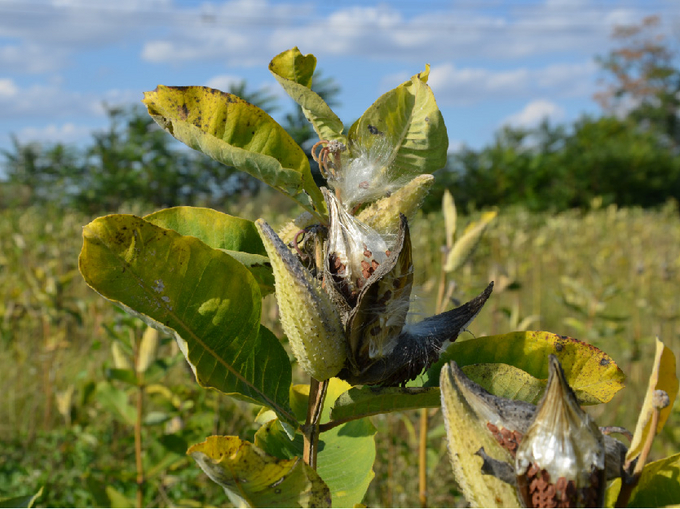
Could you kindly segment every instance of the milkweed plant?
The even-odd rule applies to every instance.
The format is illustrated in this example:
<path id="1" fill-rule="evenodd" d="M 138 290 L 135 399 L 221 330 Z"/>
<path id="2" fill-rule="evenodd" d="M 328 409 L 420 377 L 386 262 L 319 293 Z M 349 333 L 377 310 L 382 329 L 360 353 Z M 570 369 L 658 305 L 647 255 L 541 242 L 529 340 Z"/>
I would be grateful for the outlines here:
<path id="1" fill-rule="evenodd" d="M 266 112 L 231 94 L 204 87 L 158 87 L 143 97 L 149 114 L 165 131 L 192 148 L 251 175 L 290 197 L 306 211 L 276 231 L 262 219 L 253 222 L 205 208 L 175 207 L 141 217 L 119 214 L 97 218 L 84 228 L 79 267 L 84 279 L 95 291 L 176 340 L 200 385 L 262 407 L 253 443 L 234 436 L 212 436 L 187 451 L 236 506 L 345 507 L 360 504 L 374 475 L 375 432 L 369 416 L 393 411 L 433 407 L 442 407 L 454 476 L 469 504 L 483 506 L 574 507 L 583 506 L 680 503 L 678 480 L 667 474 L 680 466 L 678 455 L 645 465 L 651 441 L 667 420 L 678 391 L 674 355 L 659 341 L 648 393 L 630 447 L 610 435 L 616 428 L 600 428 L 581 407 L 609 401 L 623 386 L 624 374 L 606 353 L 574 339 L 546 332 L 519 332 L 455 342 L 492 296 L 493 281 L 477 289 L 478 295 L 458 308 L 416 321 L 409 316 L 414 269 L 410 225 L 434 181 L 432 173 L 446 164 L 448 140 L 445 124 L 428 83 L 429 67 L 380 97 L 348 130 L 311 86 L 317 59 L 294 48 L 275 56 L 268 68 L 287 93 L 298 103 L 319 138 L 311 151 L 328 186 L 320 189 L 313 180 L 308 156 Z M 279 339 L 260 323 L 263 297 L 275 291 L 282 327 L 295 360 L 308 379 L 294 383 L 290 356 Z M 481 223 L 464 235 L 450 253 L 459 253 L 477 242 L 485 229 Z M 449 270 L 461 264 L 448 259 Z"/>

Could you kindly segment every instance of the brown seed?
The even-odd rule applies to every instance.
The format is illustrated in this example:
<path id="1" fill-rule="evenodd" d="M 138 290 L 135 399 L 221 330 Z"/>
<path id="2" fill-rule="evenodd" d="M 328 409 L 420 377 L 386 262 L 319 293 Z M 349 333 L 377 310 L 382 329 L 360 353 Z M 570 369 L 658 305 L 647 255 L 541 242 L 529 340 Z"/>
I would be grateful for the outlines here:
<path id="1" fill-rule="evenodd" d="M 372 256 L 372 252 L 366 248 L 366 245 L 363 253 L 366 258 L 371 258 Z"/>
<path id="2" fill-rule="evenodd" d="M 548 485 L 545 492 L 546 496 L 547 497 L 552 498 L 555 496 L 556 492 L 556 490 L 555 485 L 551 484 L 549 485 Z"/>
<path id="3" fill-rule="evenodd" d="M 565 477 L 560 477 L 557 481 L 555 487 L 556 485 L 556 489 L 560 492 L 564 492 L 565 488 L 566 490 L 567 481 Z"/>
<path id="4" fill-rule="evenodd" d="M 534 463 L 532 463 L 528 470 L 526 475 L 529 477 L 534 477 L 539 471 L 539 470 L 538 466 Z"/>

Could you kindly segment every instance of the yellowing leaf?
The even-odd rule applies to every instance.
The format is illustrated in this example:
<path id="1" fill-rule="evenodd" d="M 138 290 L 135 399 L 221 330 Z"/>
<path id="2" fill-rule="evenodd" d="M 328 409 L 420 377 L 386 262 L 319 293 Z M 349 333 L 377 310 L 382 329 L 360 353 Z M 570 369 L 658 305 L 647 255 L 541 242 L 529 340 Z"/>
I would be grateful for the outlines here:
<path id="1" fill-rule="evenodd" d="M 144 332 L 139 347 L 139 352 L 138 352 L 136 369 L 138 373 L 142 373 L 146 371 L 151 364 L 156 358 L 159 342 L 159 334 L 157 330 L 151 327 L 147 327 Z"/>
<path id="2" fill-rule="evenodd" d="M 414 76 L 408 81 L 381 96 L 351 127 L 348 134 L 349 146 L 353 154 L 358 150 L 371 151 L 375 144 L 382 150 L 388 150 L 383 171 L 389 174 L 391 178 L 398 179 L 423 173 L 432 173 L 446 164 L 448 141 L 447 131 L 433 94 L 427 83 L 429 72 L 429 65 L 424 71 Z"/>
<path id="3" fill-rule="evenodd" d="M 342 135 L 343 125 L 341 121 L 330 108 L 326 102 L 315 92 L 311 90 L 313 74 L 316 66 L 316 59 L 313 54 L 303 55 L 298 48 L 295 47 L 276 56 L 269 65 L 269 69 L 291 98 L 300 105 L 305 116 L 310 122 L 321 140 L 332 140 L 344 142 L 346 138 Z"/>
<path id="4" fill-rule="evenodd" d="M 196 237 L 212 248 L 222 250 L 233 258 L 242 263 L 251 273 L 258 282 L 262 296 L 266 296 L 274 291 L 274 280 L 271 267 L 261 240 L 253 222 L 248 220 L 226 214 L 208 208 L 180 206 L 161 210 L 144 217 L 145 220 L 157 226 L 173 230 L 182 235 Z"/>
<path id="5" fill-rule="evenodd" d="M 331 492 L 333 507 L 351 507 L 362 501 L 370 483 L 374 477 L 373 466 L 376 454 L 376 450 L 374 437 L 376 430 L 369 419 L 357 419 L 333 428 L 320 434 L 319 452 L 317 458 L 317 471 L 327 484 Z M 303 442 L 301 434 L 297 434 L 294 441 L 289 440 L 281 429 L 280 421 L 276 420 L 266 424 L 259 429 L 255 437 L 255 443 L 270 454 L 283 458 L 291 458 L 302 455 Z M 351 388 L 349 384 L 337 378 L 331 378 L 321 418 L 321 424 L 329 419 L 330 410 L 338 396 Z M 294 385 L 291 389 L 291 405 L 296 414 L 303 420 L 306 413 L 310 385 Z"/>
<path id="6" fill-rule="evenodd" d="M 633 490 L 627 507 L 677 507 L 680 503 L 680 483 L 678 479 L 678 473 L 680 469 L 680 453 L 645 465 L 637 485 Z M 616 478 L 606 492 L 605 507 L 613 507 L 620 491 L 621 485 L 621 478 Z"/>
<path id="7" fill-rule="evenodd" d="M 568 383 L 576 393 L 579 402 L 584 405 L 608 402 L 624 385 L 624 374 L 611 357 L 604 352 L 591 345 L 572 338 L 541 331 L 525 331 L 478 338 L 452 344 L 436 363 L 428 371 L 425 385 L 432 386 L 438 382 L 438 372 L 447 361 L 454 360 L 462 367 L 474 364 L 485 364 L 502 363 L 519 368 L 538 380 L 548 380 L 548 368 L 545 359 L 551 354 L 555 354 L 563 367 Z M 500 379 L 505 379 L 506 389 L 509 393 L 503 397 L 510 397 L 511 391 L 516 390 L 518 395 L 522 393 L 525 380 L 516 378 L 511 370 L 495 374 L 498 378 L 494 383 L 500 383 Z"/>
<path id="8" fill-rule="evenodd" d="M 211 436 L 204 442 L 194 445 L 187 451 L 211 479 L 223 487 L 231 502 L 236 506 L 246 505 L 252 507 L 330 507 L 331 503 L 330 491 L 319 475 L 299 458 L 289 459 L 280 459 L 269 455 L 249 442 L 241 441 L 238 437 L 222 436 Z"/>
<path id="9" fill-rule="evenodd" d="M 510 454 L 499 447 L 492 435 L 481 426 L 476 415 L 466 400 L 453 375 L 450 367 L 447 363 L 441 370 L 441 383 L 442 409 L 448 438 L 449 456 L 453 469 L 455 478 L 468 502 L 475 507 L 520 507 L 514 487 L 490 475 L 483 475 L 482 470 L 483 458 L 475 454 L 483 447 L 486 453 L 494 459 L 507 462 L 512 460 Z"/>
<path id="10" fill-rule="evenodd" d="M 679 384 L 676 372 L 676 361 L 674 353 L 657 338 L 655 359 L 642 409 L 639 416 L 631 445 L 625 459 L 631 460 L 638 456 L 641 452 L 649 434 L 658 434 L 663 428 L 672 410 L 674 402 L 678 394 Z M 654 410 L 653 399 L 655 390 L 664 390 L 670 398 L 670 404 L 659 411 L 658 423 L 655 430 L 651 430 L 652 418 Z"/>
<path id="11" fill-rule="evenodd" d="M 291 369 L 287 353 L 273 333 L 260 325 L 261 297 L 257 284 L 250 272 L 240 263 L 220 250 L 211 248 L 198 239 L 156 226 L 139 217 L 127 215 L 112 215 L 97 219 L 86 226 L 83 232 L 84 243 L 79 260 L 79 268 L 86 282 L 99 293 L 168 335 L 173 336 L 193 369 L 199 384 L 257 403 L 267 405 L 292 426 L 298 423 L 288 409 L 288 395 L 291 379 Z"/>
<path id="12" fill-rule="evenodd" d="M 233 95 L 205 87 L 168 87 L 160 85 L 152 92 L 146 92 L 143 102 L 154 120 L 173 136 L 193 149 L 198 150 L 220 162 L 246 172 L 290 196 L 309 211 L 321 216 L 325 215 L 325 204 L 319 189 L 314 182 L 306 155 L 285 130 L 263 110 Z"/>
<path id="13" fill-rule="evenodd" d="M 497 215 L 497 211 L 488 211 L 483 213 L 479 221 L 471 223 L 466 229 L 463 234 L 453 246 L 448 255 L 443 269 L 447 272 L 453 272 L 464 265 L 471 257 L 478 246 L 484 232 L 489 224 Z"/>

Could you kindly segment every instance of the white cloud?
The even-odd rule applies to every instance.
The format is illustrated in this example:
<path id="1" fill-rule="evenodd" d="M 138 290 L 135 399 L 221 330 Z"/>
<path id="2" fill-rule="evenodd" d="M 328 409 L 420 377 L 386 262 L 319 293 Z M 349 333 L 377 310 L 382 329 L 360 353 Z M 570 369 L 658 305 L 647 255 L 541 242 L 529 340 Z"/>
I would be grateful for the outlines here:
<path id="1" fill-rule="evenodd" d="M 554 121 L 558 121 L 563 119 L 565 115 L 564 109 L 555 103 L 544 99 L 537 99 L 529 103 L 520 111 L 505 118 L 501 124 L 516 127 L 530 128 L 539 125 L 543 120 L 548 119 Z"/>
<path id="2" fill-rule="evenodd" d="M 13 42 L 0 48 L 0 65 L 25 72 L 43 72 L 65 65 L 71 53 L 85 47 L 89 50 L 117 44 L 141 44 L 140 57 L 147 62 L 176 64 L 197 61 L 220 61 L 228 65 L 263 65 L 278 51 L 297 45 L 320 56 L 359 56 L 376 59 L 435 63 L 465 59 L 486 58 L 499 62 L 533 55 L 562 54 L 590 56 L 595 48 L 605 51 L 613 24 L 639 20 L 646 14 L 643 7 L 626 9 L 593 0 L 526 3 L 501 7 L 485 3 L 470 7 L 452 6 L 413 15 L 411 8 L 402 10 L 387 2 L 369 6 L 339 6 L 329 12 L 310 0 L 305 3 L 275 3 L 270 0 L 236 0 L 186 4 L 172 0 L 51 0 L 38 4 L 15 0 L 1 0 L 0 36 Z"/>
<path id="3" fill-rule="evenodd" d="M 23 43 L 15 45 L 0 46 L 0 67 L 4 72 L 27 73 L 41 73 L 53 71 L 62 67 L 67 60 L 67 52 L 62 49 L 56 48 L 48 49 L 32 43 Z"/>
<path id="4" fill-rule="evenodd" d="M 606 50 L 614 24 L 630 20 L 640 20 L 645 13 L 642 9 L 618 9 L 614 6 L 593 1 L 526 3 L 505 8 L 482 6 L 465 8 L 455 6 L 413 15 L 388 3 L 366 6 L 339 7 L 325 14 L 311 4 L 273 3 L 267 0 L 238 0 L 211 4 L 188 12 L 182 22 L 170 26 L 170 31 L 145 43 L 141 58 L 149 61 L 174 63 L 186 60 L 210 60 L 218 58 L 229 64 L 261 65 L 283 48 L 298 46 L 319 56 L 358 56 L 379 59 L 438 62 L 464 58 L 487 58 L 499 61 L 555 53 L 570 55 L 592 56 L 593 50 Z"/>
<path id="5" fill-rule="evenodd" d="M 461 68 L 449 63 L 432 67 L 429 83 L 433 90 L 439 103 L 443 105 L 468 106 L 484 101 L 493 102 L 549 94 L 553 97 L 587 97 L 593 93 L 596 68 L 591 61 L 577 64 L 555 64 L 545 67 L 532 69 L 524 67 L 506 70 L 494 70 L 486 68 Z"/>
<path id="6" fill-rule="evenodd" d="M 16 135 L 19 141 L 24 143 L 29 142 L 35 142 L 51 144 L 54 143 L 61 143 L 68 144 L 78 142 L 91 135 L 93 128 L 89 126 L 76 125 L 70 122 L 59 125 L 54 124 L 38 127 L 27 127 L 20 130 Z"/>
<path id="7" fill-rule="evenodd" d="M 208 80 L 205 86 L 223 91 L 229 91 L 232 86 L 237 86 L 243 82 L 244 78 L 237 76 L 225 74 L 215 76 Z"/>
<path id="8" fill-rule="evenodd" d="M 0 101 L 4 99 L 10 99 L 14 97 L 18 94 L 19 90 L 13 80 L 9 79 L 0 79 Z"/>
<path id="9" fill-rule="evenodd" d="M 100 94 L 76 92 L 62 88 L 58 82 L 53 84 L 35 84 L 21 88 L 12 79 L 0 79 L 0 109 L 3 113 L 3 120 L 35 118 L 47 119 L 88 117 L 105 115 L 106 111 L 105 105 L 115 106 L 133 103 L 141 100 L 141 95 L 138 91 L 111 89 Z"/>

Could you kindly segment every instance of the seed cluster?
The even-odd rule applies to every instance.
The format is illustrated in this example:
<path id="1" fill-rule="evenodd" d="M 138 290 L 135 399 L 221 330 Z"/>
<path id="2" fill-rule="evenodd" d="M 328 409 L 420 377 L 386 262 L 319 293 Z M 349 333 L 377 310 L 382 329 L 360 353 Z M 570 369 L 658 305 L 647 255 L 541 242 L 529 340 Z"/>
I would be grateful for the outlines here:
<path id="1" fill-rule="evenodd" d="M 564 477 L 559 477 L 555 483 L 551 483 L 551 476 L 545 469 L 541 469 L 537 464 L 532 463 L 520 482 L 523 487 L 525 502 L 528 506 L 538 508 L 598 507 L 599 507 L 598 497 L 600 481 L 600 471 L 594 470 L 591 474 L 586 487 L 578 489 L 574 480 L 568 480 Z"/>
<path id="2" fill-rule="evenodd" d="M 518 447 L 521 442 L 523 437 L 522 433 L 515 430 L 510 430 L 506 428 L 499 428 L 488 421 L 487 427 L 499 444 L 513 456 L 514 459 Z"/>

